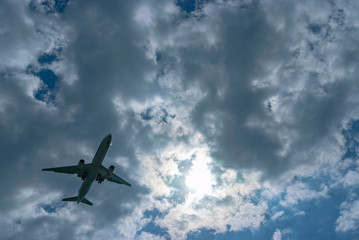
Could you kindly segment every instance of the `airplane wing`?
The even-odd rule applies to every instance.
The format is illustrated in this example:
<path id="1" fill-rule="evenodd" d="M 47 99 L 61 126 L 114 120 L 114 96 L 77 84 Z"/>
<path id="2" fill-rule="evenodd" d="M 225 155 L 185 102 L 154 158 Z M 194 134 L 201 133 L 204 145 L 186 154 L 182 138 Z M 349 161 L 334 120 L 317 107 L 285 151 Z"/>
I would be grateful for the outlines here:
<path id="1" fill-rule="evenodd" d="M 128 186 L 131 186 L 131 184 L 130 184 L 121 178 L 116 175 L 117 174 L 111 173 L 110 175 L 106 176 L 106 179 L 109 181 L 114 182 L 120 184 L 124 184 Z"/>
<path id="2" fill-rule="evenodd" d="M 78 174 L 81 170 L 81 172 L 85 169 L 86 169 L 89 164 L 84 164 L 84 166 L 80 168 L 79 169 L 78 165 L 68 166 L 63 167 L 49 168 L 45 168 L 41 170 L 43 171 L 51 171 L 60 173 L 73 174 Z"/>

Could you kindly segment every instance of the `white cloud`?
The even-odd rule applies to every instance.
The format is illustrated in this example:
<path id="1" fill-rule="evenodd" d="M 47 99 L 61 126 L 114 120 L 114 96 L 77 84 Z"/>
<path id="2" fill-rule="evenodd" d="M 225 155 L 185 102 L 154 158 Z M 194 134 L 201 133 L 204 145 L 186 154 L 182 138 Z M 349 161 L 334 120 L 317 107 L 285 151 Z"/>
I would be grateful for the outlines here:
<path id="1" fill-rule="evenodd" d="M 335 228 L 336 232 L 341 233 L 343 233 L 351 231 L 355 231 L 358 229 L 359 223 L 359 200 L 347 200 L 340 205 L 340 215 L 336 221 L 336 225 Z M 354 197 L 357 198 L 357 196 Z"/>
<path id="2" fill-rule="evenodd" d="M 273 240 L 281 240 L 282 239 L 282 235 L 280 230 L 278 229 L 277 228 L 272 237 Z"/>
<path id="3" fill-rule="evenodd" d="M 230 229 L 233 231 L 239 231 L 246 228 L 257 229 L 264 220 L 264 215 L 268 206 L 264 203 L 260 203 L 256 205 L 248 202 L 244 202 L 239 199 L 234 199 L 225 205 L 216 205 L 216 202 L 225 202 L 229 200 L 225 199 L 219 199 L 213 198 L 211 199 L 205 199 L 196 204 L 194 208 L 189 198 L 184 204 L 179 204 L 173 208 L 171 208 L 168 214 L 162 218 L 156 219 L 155 223 L 162 227 L 166 228 L 171 237 L 177 239 L 185 239 L 187 234 L 191 231 L 194 231 L 201 228 L 205 228 L 214 229 L 218 233 L 224 233 L 227 229 L 227 225 L 230 225 Z"/>
<path id="4" fill-rule="evenodd" d="M 286 206 L 296 204 L 300 201 L 307 201 L 315 199 L 326 198 L 328 197 L 328 192 L 329 190 L 327 186 L 323 184 L 320 187 L 322 188 L 318 191 L 312 190 L 308 185 L 304 183 L 299 182 L 294 184 L 290 185 L 286 188 L 286 195 L 284 199 L 279 202 L 284 206 Z"/>
<path id="5" fill-rule="evenodd" d="M 348 171 L 345 175 L 341 180 L 344 186 L 344 187 L 355 186 L 359 184 L 359 172 L 357 171 Z"/>
<path id="6" fill-rule="evenodd" d="M 137 156 L 141 161 L 134 177 L 140 184 L 150 188 L 149 201 L 145 200 L 143 207 L 139 206 L 138 211 L 148 209 L 162 209 L 163 216 L 154 218 L 155 224 L 167 230 L 172 239 L 185 239 L 188 233 L 203 228 L 213 229 L 218 233 L 226 232 L 229 224 L 232 231 L 239 231 L 246 228 L 257 229 L 265 219 L 267 205 L 264 201 L 256 204 L 243 200 L 245 196 L 249 195 L 256 189 L 260 189 L 260 173 L 247 172 L 239 173 L 232 169 L 225 169 L 217 166 L 209 155 L 209 148 L 203 142 L 203 137 L 192 128 L 187 126 L 189 136 L 188 140 L 189 144 L 180 143 L 176 144 L 169 144 L 165 147 L 152 153 L 142 151 L 138 149 Z M 203 185 L 196 187 L 196 177 L 207 176 L 208 185 L 208 189 Z M 180 165 L 190 160 L 191 164 L 188 170 L 180 170 Z M 182 203 L 172 199 L 177 192 L 184 198 Z M 180 185 L 171 185 L 176 178 L 185 179 Z M 137 229 L 141 228 L 135 224 L 137 218 L 130 217 L 125 222 L 133 222 Z M 167 129 L 164 133 L 171 134 Z M 153 134 L 159 134 L 154 129 Z M 120 228 L 126 228 L 123 224 Z M 165 199 L 167 204 L 163 205 Z M 215 178 L 217 182 L 212 182 Z M 159 198 L 163 200 L 154 200 Z"/>
<path id="7" fill-rule="evenodd" d="M 285 212 L 283 211 L 278 211 L 280 212 L 275 212 L 277 213 L 273 214 L 273 216 L 271 216 L 271 219 L 275 221 L 282 216 Z"/>
<path id="8" fill-rule="evenodd" d="M 77 214 L 73 214 L 73 208 L 66 207 L 58 203 L 60 196 L 60 192 L 49 191 L 43 188 L 39 188 L 35 186 L 19 189 L 13 199 L 14 209 L 10 209 L 9 212 L 1 214 L 0 224 L 5 227 L 1 229 L 0 234 L 6 238 L 15 238 L 25 231 L 28 231 L 33 222 L 38 222 L 39 227 L 32 229 L 32 233 L 28 235 L 30 239 L 33 236 L 40 236 L 50 238 L 56 238 L 59 227 L 57 224 L 63 225 L 72 224 L 79 221 L 79 217 Z M 76 231 L 81 233 L 93 229 L 91 225 L 91 220 L 87 219 L 87 220 L 82 219 L 80 224 Z M 47 223 L 43 223 L 41 219 L 47 219 Z M 52 226 L 48 223 L 53 223 L 57 223 Z M 86 215 L 86 212 L 82 212 Z"/>
<path id="9" fill-rule="evenodd" d="M 134 239 L 139 240 L 165 240 L 166 238 L 150 233 L 146 232 L 141 232 L 141 234 L 137 237 Z"/>
<path id="10" fill-rule="evenodd" d="M 341 164 L 337 166 L 337 170 L 340 172 L 336 174 L 337 180 L 337 181 L 334 185 L 336 186 L 340 184 L 341 185 L 349 189 L 353 187 L 357 187 L 359 183 L 359 160 L 356 159 L 356 160 L 349 158 L 346 159 L 345 158 Z M 354 147 L 356 146 L 347 146 L 349 148 Z"/>

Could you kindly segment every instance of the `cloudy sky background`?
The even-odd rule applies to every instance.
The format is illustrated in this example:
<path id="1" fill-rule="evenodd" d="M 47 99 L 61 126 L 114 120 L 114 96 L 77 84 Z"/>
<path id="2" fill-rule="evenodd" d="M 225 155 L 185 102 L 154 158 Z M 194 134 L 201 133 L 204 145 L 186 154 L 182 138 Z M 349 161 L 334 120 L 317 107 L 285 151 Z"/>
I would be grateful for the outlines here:
<path id="1" fill-rule="evenodd" d="M 222 1 L 158 0 L 154 1 L 6 0 L 0 2 L 0 138 L 1 163 L 0 234 L 2 239 L 272 239 L 359 239 L 359 70 L 359 2 L 354 0 L 282 1 Z M 78 177 L 39 171 L 43 168 L 77 164 L 82 158 L 90 162 L 101 140 L 108 132 L 113 134 L 113 144 L 104 161 L 104 166 L 115 165 L 115 173 L 132 184 L 132 188 L 107 182 L 93 185 L 87 197 L 95 206 L 60 202 L 62 198 L 76 195 L 81 182 Z"/>

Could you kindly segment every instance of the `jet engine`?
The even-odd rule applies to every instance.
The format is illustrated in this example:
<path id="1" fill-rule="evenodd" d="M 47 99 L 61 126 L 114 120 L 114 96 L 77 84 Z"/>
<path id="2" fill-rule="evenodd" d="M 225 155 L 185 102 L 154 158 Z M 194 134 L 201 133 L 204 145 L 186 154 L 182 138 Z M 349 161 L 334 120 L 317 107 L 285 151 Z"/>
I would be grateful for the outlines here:
<path id="1" fill-rule="evenodd" d="M 80 169 L 82 168 L 85 162 L 82 158 L 78 163 L 77 167 Z"/>
<path id="2" fill-rule="evenodd" d="M 109 176 L 114 170 L 116 168 L 112 165 L 111 165 L 108 170 L 107 173 Z"/>

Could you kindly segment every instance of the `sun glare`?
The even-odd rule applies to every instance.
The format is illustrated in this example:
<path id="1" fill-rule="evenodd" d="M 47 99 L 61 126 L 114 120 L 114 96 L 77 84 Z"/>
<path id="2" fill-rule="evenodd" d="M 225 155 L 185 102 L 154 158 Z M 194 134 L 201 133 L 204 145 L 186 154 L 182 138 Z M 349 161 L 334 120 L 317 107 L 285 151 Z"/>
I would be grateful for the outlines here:
<path id="1" fill-rule="evenodd" d="M 186 184 L 187 186 L 192 192 L 196 197 L 202 197 L 206 194 L 210 193 L 212 189 L 213 179 L 211 172 L 206 161 L 199 159 L 194 160 L 194 161 L 189 173 L 186 178 Z"/>

